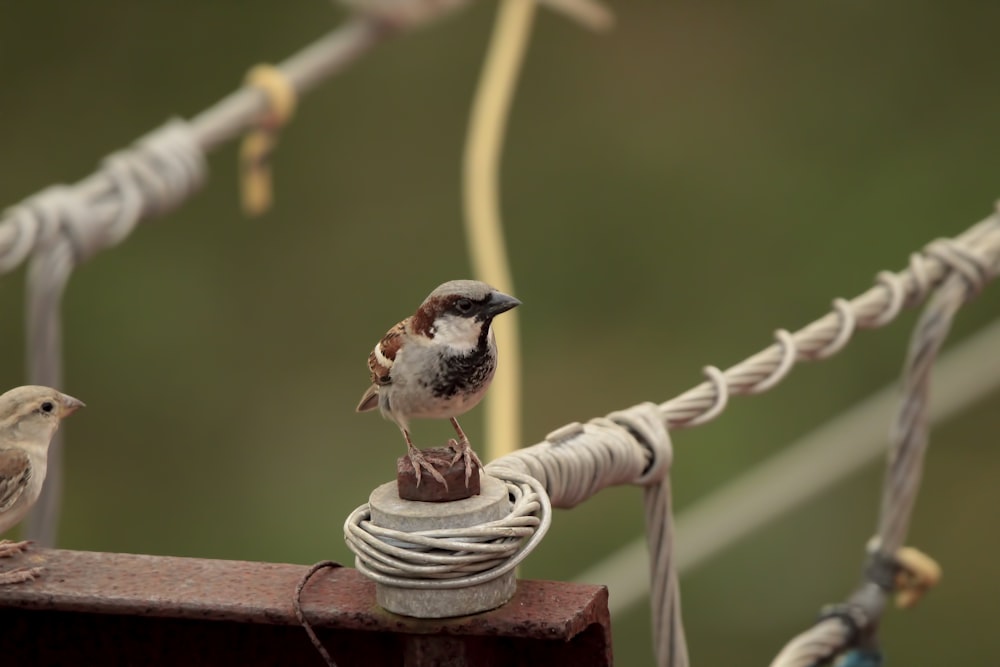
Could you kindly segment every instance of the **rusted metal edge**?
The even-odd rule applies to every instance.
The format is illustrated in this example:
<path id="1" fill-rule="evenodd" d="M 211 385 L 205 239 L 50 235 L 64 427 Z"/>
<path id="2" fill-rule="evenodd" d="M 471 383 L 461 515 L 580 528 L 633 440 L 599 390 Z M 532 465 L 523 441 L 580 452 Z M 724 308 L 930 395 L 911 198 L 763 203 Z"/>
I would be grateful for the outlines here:
<path id="1" fill-rule="evenodd" d="M 0 587 L 0 607 L 165 618 L 228 621 L 253 624 L 298 625 L 292 604 L 295 587 L 309 567 L 301 565 L 33 548 L 24 554 L 0 561 L 3 570 L 36 566 L 45 568 L 42 577 L 32 582 Z M 315 627 L 399 633 L 474 636 L 496 636 L 569 641 L 595 624 L 610 629 L 607 588 L 601 586 L 543 581 L 519 581 L 517 591 L 509 603 L 497 610 L 453 619 L 415 619 L 386 612 L 375 604 L 374 584 L 352 568 L 326 568 L 315 574 L 302 593 L 302 605 L 306 616 Z"/>

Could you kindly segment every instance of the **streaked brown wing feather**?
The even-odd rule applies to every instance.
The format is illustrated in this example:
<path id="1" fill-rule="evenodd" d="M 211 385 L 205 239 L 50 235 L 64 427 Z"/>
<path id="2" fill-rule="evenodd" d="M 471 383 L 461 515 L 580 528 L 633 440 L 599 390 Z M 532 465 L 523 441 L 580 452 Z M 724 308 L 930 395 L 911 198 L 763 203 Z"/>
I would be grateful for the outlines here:
<path id="1" fill-rule="evenodd" d="M 378 345 L 383 358 L 389 362 L 388 365 L 379 359 L 374 350 L 369 356 L 368 365 L 370 370 L 372 383 L 378 385 L 391 384 L 390 374 L 392 363 L 403 343 L 405 330 L 405 320 L 396 325 L 387 332 Z"/>
<path id="2" fill-rule="evenodd" d="M 23 450 L 7 448 L 9 449 L 0 449 L 0 513 L 4 512 L 13 506 L 28 485 L 31 474 L 31 465 L 29 457 Z"/>

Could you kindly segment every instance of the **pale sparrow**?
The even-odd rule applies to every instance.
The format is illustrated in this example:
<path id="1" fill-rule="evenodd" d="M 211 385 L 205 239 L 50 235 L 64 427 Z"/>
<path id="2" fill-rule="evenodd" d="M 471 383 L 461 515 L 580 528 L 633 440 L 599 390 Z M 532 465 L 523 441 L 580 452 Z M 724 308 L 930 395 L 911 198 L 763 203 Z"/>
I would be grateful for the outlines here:
<path id="1" fill-rule="evenodd" d="M 49 443 L 63 419 L 85 405 L 81 401 L 50 388 L 41 386 L 20 386 L 0 395 L 0 535 L 20 522 L 38 499 L 46 474 Z M 0 573 L 0 584 L 13 583 L 30 580 L 40 572 L 40 567 Z M 9 557 L 25 549 L 30 542 L 20 541 L 0 540 L 0 557 Z"/>

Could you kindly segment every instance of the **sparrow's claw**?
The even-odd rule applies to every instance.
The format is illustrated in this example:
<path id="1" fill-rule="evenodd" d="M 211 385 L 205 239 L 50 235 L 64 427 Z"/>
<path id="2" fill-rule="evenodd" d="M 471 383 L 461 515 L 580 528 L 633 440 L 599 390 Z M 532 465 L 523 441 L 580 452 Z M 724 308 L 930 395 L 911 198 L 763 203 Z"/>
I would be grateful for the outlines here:
<path id="1" fill-rule="evenodd" d="M 429 472 L 434 479 L 444 486 L 447 491 L 448 485 L 443 475 L 430 463 L 426 459 L 418 449 L 411 447 L 408 451 L 408 456 L 413 466 L 418 488 L 421 480 L 421 467 Z"/>
<path id="2" fill-rule="evenodd" d="M 13 556 L 22 552 L 29 547 L 32 541 L 26 540 L 20 541 L 0 540 L 0 558 Z"/>
<path id="3" fill-rule="evenodd" d="M 0 585 L 21 583 L 27 581 L 31 581 L 41 574 L 44 568 L 38 567 L 24 568 L 14 570 L 7 572 L 0 573 Z M 22 552 L 32 543 L 28 540 L 20 541 L 0 540 L 0 557 L 11 557 Z"/>
<path id="4" fill-rule="evenodd" d="M 23 568 L 7 572 L 0 573 L 0 585 L 15 584 L 33 580 L 43 573 L 43 567 L 33 567 L 31 568 Z"/>
<path id="5" fill-rule="evenodd" d="M 477 467 L 481 469 L 483 465 L 467 439 L 464 438 L 460 440 L 450 439 L 448 444 L 456 453 L 451 462 L 451 466 L 457 463 L 460 459 L 464 459 L 466 488 L 468 488 L 473 470 L 473 461 Z"/>

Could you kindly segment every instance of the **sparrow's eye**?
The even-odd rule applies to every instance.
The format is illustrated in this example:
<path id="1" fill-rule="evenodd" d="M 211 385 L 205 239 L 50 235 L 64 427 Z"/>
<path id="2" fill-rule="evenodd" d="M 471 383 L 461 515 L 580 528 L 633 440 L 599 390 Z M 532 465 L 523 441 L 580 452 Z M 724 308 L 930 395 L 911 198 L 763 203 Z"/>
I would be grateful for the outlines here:
<path id="1" fill-rule="evenodd" d="M 467 313 L 471 311 L 473 307 L 473 303 L 468 299 L 462 298 L 455 301 L 455 308 L 461 313 Z"/>
<path id="2" fill-rule="evenodd" d="M 46 401 L 41 404 L 40 408 L 42 412 L 47 413 L 52 413 L 55 408 L 54 402 Z"/>

